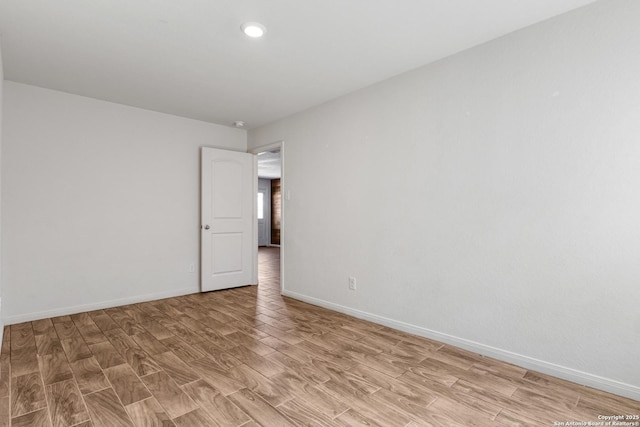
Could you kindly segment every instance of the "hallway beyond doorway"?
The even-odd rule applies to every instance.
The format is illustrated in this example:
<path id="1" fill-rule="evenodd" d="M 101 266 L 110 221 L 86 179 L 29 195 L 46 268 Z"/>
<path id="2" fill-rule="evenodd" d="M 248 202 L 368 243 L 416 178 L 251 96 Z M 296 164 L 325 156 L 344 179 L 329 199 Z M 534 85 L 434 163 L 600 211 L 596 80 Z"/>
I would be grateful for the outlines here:
<path id="1" fill-rule="evenodd" d="M 280 275 L 280 247 L 258 247 L 258 276 L 259 292 L 262 293 L 263 291 L 270 294 L 274 293 L 280 295 L 281 290 Z"/>

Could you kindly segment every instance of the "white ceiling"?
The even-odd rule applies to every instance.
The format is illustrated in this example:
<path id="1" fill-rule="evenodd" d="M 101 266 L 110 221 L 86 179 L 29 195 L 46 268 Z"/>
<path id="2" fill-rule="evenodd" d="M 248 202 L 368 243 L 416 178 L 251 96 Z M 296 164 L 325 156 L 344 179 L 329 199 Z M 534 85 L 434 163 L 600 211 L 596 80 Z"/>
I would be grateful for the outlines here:
<path id="1" fill-rule="evenodd" d="M 171 0 L 0 0 L 0 31 L 6 79 L 225 125 L 241 119 L 251 128 L 262 125 L 545 19 L 589 3 L 594 0 Z M 261 40 L 248 39 L 239 29 L 245 21 L 259 21 L 267 27 L 267 35 Z"/>

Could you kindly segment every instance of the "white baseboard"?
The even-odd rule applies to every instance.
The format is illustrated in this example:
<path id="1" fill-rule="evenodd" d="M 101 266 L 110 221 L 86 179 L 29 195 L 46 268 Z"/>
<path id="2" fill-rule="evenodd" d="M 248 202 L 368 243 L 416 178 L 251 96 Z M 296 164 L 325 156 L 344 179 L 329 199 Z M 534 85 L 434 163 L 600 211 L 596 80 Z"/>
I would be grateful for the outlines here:
<path id="1" fill-rule="evenodd" d="M 187 288 L 181 289 L 129 297 L 95 303 L 59 308 L 45 311 L 21 314 L 19 315 L 9 316 L 4 319 L 5 324 L 8 325 L 48 318 L 53 317 L 67 315 L 108 308 L 137 303 L 150 301 L 191 294 L 199 292 L 198 288 Z"/>
<path id="2" fill-rule="evenodd" d="M 636 400 L 640 400 L 640 387 L 559 365 L 515 353 L 425 328 L 348 307 L 283 289 L 282 295 L 349 315 L 420 336 L 431 339 L 503 361 L 531 370 L 539 372 L 604 391 Z"/>

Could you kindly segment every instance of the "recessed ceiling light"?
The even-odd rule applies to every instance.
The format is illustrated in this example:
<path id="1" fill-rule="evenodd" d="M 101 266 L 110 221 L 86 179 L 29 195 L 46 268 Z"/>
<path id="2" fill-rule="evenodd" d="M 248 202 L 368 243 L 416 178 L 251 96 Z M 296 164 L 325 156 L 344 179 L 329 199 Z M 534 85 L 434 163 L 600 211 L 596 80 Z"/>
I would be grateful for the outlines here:
<path id="1" fill-rule="evenodd" d="M 241 27 L 243 32 L 248 36 L 254 38 L 259 38 L 263 36 L 266 32 L 265 26 L 259 23 L 255 22 L 246 22 Z"/>

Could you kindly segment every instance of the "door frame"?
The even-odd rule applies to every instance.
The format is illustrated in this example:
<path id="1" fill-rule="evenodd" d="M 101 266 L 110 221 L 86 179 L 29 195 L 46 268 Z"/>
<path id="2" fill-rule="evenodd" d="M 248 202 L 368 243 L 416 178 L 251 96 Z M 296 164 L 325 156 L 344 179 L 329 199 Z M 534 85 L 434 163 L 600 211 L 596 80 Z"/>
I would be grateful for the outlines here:
<path id="1" fill-rule="evenodd" d="M 280 291 L 283 292 L 285 288 L 285 276 L 284 272 L 285 256 L 285 232 L 286 234 L 285 207 L 287 201 L 286 194 L 287 194 L 285 176 L 285 143 L 283 139 L 275 142 L 250 149 L 246 152 L 256 155 L 255 170 L 255 195 L 254 199 L 257 199 L 258 178 L 257 165 L 257 154 L 265 152 L 272 151 L 276 149 L 280 149 L 281 170 L 281 175 L 280 179 L 281 185 L 281 201 L 280 256 Z M 256 216 L 254 237 L 255 257 L 253 272 L 254 272 L 254 283 L 258 283 L 258 259 L 257 255 L 258 247 L 258 243 L 257 216 Z"/>

